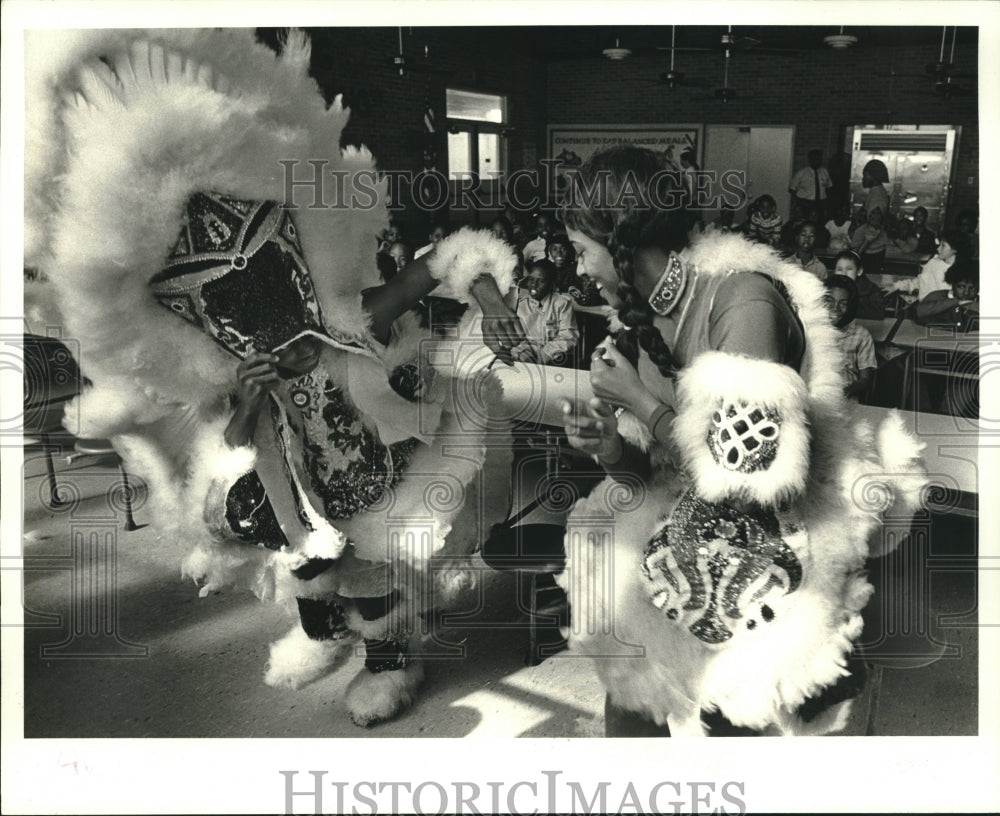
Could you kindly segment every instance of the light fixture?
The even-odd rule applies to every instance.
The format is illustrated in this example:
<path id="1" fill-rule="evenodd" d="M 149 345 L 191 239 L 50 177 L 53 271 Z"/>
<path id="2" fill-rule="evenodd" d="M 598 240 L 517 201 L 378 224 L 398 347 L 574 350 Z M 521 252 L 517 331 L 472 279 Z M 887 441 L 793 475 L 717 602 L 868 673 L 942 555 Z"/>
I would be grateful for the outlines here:
<path id="1" fill-rule="evenodd" d="M 841 26 L 839 34 L 831 35 L 824 38 L 824 43 L 829 47 L 836 49 L 847 49 L 857 44 L 858 38 L 853 35 L 844 35 L 844 26 Z"/>
<path id="2" fill-rule="evenodd" d="M 618 38 L 616 38 L 615 45 L 616 46 L 607 48 L 602 51 L 602 54 L 609 59 L 616 61 L 626 60 L 632 53 L 630 49 L 620 47 L 620 43 Z"/>

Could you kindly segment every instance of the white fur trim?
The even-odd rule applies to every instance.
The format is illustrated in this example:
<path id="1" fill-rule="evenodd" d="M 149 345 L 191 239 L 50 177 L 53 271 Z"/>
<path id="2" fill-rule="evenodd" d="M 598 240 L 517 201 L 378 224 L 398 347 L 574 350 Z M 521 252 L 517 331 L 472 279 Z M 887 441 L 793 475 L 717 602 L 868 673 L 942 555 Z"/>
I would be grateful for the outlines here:
<path id="1" fill-rule="evenodd" d="M 677 471 L 665 457 L 646 486 L 646 500 L 618 511 L 611 479 L 601 484 L 571 512 L 567 541 L 567 569 L 556 579 L 569 592 L 576 625 L 570 631 L 570 651 L 595 657 L 594 666 L 614 703 L 641 713 L 656 723 L 669 722 L 675 734 L 701 734 L 700 709 L 718 708 L 734 723 L 782 734 L 822 734 L 842 730 L 852 703 L 839 703 L 806 724 L 795 712 L 802 702 L 846 674 L 846 660 L 862 627 L 861 612 L 873 590 L 862 573 L 870 534 L 877 531 L 882 511 L 913 508 L 924 481 L 919 458 L 920 447 L 893 414 L 877 429 L 859 419 L 842 396 L 838 340 L 822 304 L 822 286 L 811 275 L 779 259 L 772 250 L 729 236 L 704 236 L 685 251 L 685 261 L 705 277 L 749 271 L 763 272 L 783 282 L 805 328 L 806 350 L 800 374 L 772 363 L 730 358 L 734 365 L 720 365 L 726 358 L 715 351 L 699 356 L 681 376 L 681 399 L 689 426 L 675 431 L 689 472 Z M 711 402 L 723 396 L 758 400 L 779 408 L 785 422 L 791 414 L 798 427 L 797 453 L 763 494 L 772 505 L 782 493 L 791 500 L 790 513 L 806 531 L 787 539 L 803 565 L 803 582 L 796 591 L 773 600 L 774 619 L 767 627 L 741 628 L 720 648 L 710 649 L 672 625 L 652 604 L 637 565 L 649 540 L 699 474 L 691 453 L 707 456 L 698 486 L 710 500 L 721 500 L 730 492 L 761 501 L 741 484 L 720 487 L 704 474 L 720 470 L 705 445 Z M 858 489 L 873 481 L 886 487 L 859 501 Z M 624 643 L 642 645 L 642 657 L 627 653 Z"/>
<path id="2" fill-rule="evenodd" d="M 423 665 L 418 661 L 414 661 L 403 669 L 373 673 L 365 669 L 353 678 L 347 687 L 345 700 L 351 719 L 356 725 L 367 727 L 393 718 L 401 711 L 412 704 L 416 697 L 417 690 L 424 677 Z"/>
<path id="3" fill-rule="evenodd" d="M 368 640 L 380 640 L 390 636 L 399 636 L 413 629 L 413 621 L 405 620 L 403 614 L 405 607 L 402 602 L 397 602 L 396 606 L 386 615 L 376 619 L 365 619 L 356 608 L 348 607 L 346 617 L 349 628 Z"/>
<path id="4" fill-rule="evenodd" d="M 269 660 L 264 679 L 269 686 L 294 690 L 314 681 L 335 669 L 350 657 L 358 638 L 349 636 L 332 640 L 320 640 L 310 639 L 298 623 L 290 632 L 270 645 Z"/>
<path id="5" fill-rule="evenodd" d="M 685 465 L 691 469 L 699 495 L 708 501 L 717 502 L 740 496 L 765 506 L 774 506 L 802 492 L 808 478 L 810 438 L 807 415 L 807 394 L 805 384 L 793 369 L 776 363 L 719 352 L 705 352 L 678 377 L 678 412 L 671 430 Z M 712 427 L 712 415 L 726 404 L 740 402 L 779 414 L 780 424 L 775 457 L 767 467 L 750 473 L 729 469 L 716 461 L 707 439 Z"/>
<path id="6" fill-rule="evenodd" d="M 648 451 L 653 441 L 653 437 L 647 426 L 629 411 L 624 411 L 618 418 L 618 432 L 624 439 L 637 447 L 644 452 Z"/>
<path id="7" fill-rule="evenodd" d="M 30 77 L 26 107 L 29 132 L 26 158 L 28 258 L 49 276 L 66 322 L 65 335 L 78 341 L 88 357 L 85 372 L 99 390 L 113 376 L 125 377 L 146 401 L 131 398 L 130 411 L 137 425 L 150 421 L 149 405 L 172 400 L 194 405 L 210 403 L 232 386 L 236 361 L 200 330 L 171 314 L 154 300 L 147 285 L 178 236 L 185 202 L 194 191 L 212 190 L 243 198 L 284 201 L 286 195 L 284 160 L 298 161 L 295 178 L 312 177 L 309 160 L 327 161 L 326 170 L 372 173 L 375 164 L 367 152 L 338 147 L 347 116 L 337 99 L 329 108 L 308 72 L 308 39 L 293 33 L 281 58 L 254 40 L 251 30 L 90 31 L 63 38 L 58 32 L 36 32 L 27 40 L 28 60 L 37 73 Z M 364 333 L 370 320 L 361 307 L 361 290 L 379 282 L 373 251 L 374 238 L 387 221 L 381 188 L 371 209 L 299 208 L 293 215 L 326 323 L 348 333 Z M 304 205 L 311 203 L 311 191 L 300 187 L 293 198 Z M 107 57 L 116 72 L 95 59 Z"/>
<path id="8" fill-rule="evenodd" d="M 436 296 L 449 297 L 464 303 L 471 302 L 470 289 L 475 280 L 485 273 L 494 278 L 501 294 L 505 294 L 514 284 L 513 272 L 516 266 L 516 258 L 510 246 L 487 231 L 465 227 L 441 241 L 432 255 L 428 256 L 428 268 L 431 275 L 442 283 L 433 291 Z"/>

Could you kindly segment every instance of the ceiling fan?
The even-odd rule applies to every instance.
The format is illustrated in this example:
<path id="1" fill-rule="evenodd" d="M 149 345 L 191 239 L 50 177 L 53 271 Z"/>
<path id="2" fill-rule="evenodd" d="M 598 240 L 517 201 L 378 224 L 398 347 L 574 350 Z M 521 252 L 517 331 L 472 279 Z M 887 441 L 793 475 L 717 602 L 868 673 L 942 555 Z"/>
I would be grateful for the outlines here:
<path id="1" fill-rule="evenodd" d="M 737 93 L 735 89 L 730 87 L 728 81 L 728 77 L 731 58 L 731 50 L 727 47 L 724 51 L 724 75 L 722 87 L 717 88 L 711 96 L 705 96 L 700 98 L 711 100 L 715 99 L 725 103 L 737 98 Z M 740 94 L 740 98 L 751 98 Z"/>
<path id="2" fill-rule="evenodd" d="M 424 44 L 423 54 L 408 54 L 404 53 L 403 34 L 403 27 L 398 27 L 398 53 L 391 57 L 390 65 L 396 69 L 400 77 L 406 76 L 407 73 L 417 73 L 443 75 L 451 75 L 452 71 L 433 66 L 429 60 L 429 48 Z"/>
<path id="3" fill-rule="evenodd" d="M 933 78 L 933 85 L 929 93 L 927 90 L 919 91 L 915 90 L 903 91 L 904 96 L 925 96 L 936 95 L 947 100 L 959 96 L 971 96 L 976 94 L 976 90 L 965 85 L 960 85 L 955 79 L 978 79 L 978 74 L 974 72 L 955 72 L 955 52 L 957 28 L 953 26 L 951 48 L 948 62 L 944 61 L 944 56 L 947 33 L 947 26 L 942 29 L 941 45 L 937 62 L 926 64 L 924 73 L 903 73 L 892 70 L 887 75 L 890 79 L 890 85 L 897 78 L 913 78 L 925 80 L 929 77 Z"/>
<path id="4" fill-rule="evenodd" d="M 675 70 L 675 26 L 671 26 L 670 69 L 658 75 L 657 84 L 665 85 L 669 90 L 673 90 L 677 87 L 681 85 L 696 87 L 709 87 L 711 84 L 704 80 L 689 78 L 683 72 Z"/>
<path id="5" fill-rule="evenodd" d="M 756 53 L 793 56 L 801 55 L 801 49 L 791 48 L 779 48 L 766 46 L 761 39 L 755 37 L 734 34 L 731 25 L 727 25 L 726 32 L 720 35 L 719 43 L 715 46 L 707 47 L 682 46 L 677 47 L 672 44 L 670 48 L 663 46 L 657 46 L 658 50 L 664 51 L 668 50 L 675 51 L 701 51 L 701 52 L 722 50 L 728 52 L 736 50 L 745 51 L 752 51 Z"/>

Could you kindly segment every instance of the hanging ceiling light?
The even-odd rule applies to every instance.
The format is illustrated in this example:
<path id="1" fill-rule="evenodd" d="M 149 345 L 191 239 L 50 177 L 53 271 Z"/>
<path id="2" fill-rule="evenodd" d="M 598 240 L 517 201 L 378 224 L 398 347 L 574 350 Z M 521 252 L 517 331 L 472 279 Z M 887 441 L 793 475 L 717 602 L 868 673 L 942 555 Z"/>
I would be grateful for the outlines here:
<path id="1" fill-rule="evenodd" d="M 824 38 L 824 43 L 829 47 L 836 49 L 847 49 L 857 44 L 858 38 L 853 35 L 844 35 L 844 26 L 841 26 L 839 34 L 831 35 Z"/>
<path id="2" fill-rule="evenodd" d="M 616 36 L 615 46 L 607 48 L 602 51 L 602 54 L 609 59 L 617 61 L 623 60 L 629 57 L 632 53 L 630 49 L 620 47 L 620 41 Z"/>

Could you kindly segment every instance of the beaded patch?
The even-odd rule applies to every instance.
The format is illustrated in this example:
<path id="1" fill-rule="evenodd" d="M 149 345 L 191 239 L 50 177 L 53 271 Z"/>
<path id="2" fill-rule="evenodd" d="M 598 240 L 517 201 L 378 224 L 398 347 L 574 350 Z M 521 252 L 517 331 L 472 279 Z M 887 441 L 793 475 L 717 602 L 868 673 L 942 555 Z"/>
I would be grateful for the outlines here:
<path id="1" fill-rule="evenodd" d="M 272 550 L 279 550 L 288 544 L 262 483 L 256 471 L 250 471 L 239 479 L 229 490 L 226 501 L 226 519 L 231 529 L 240 540 L 250 543 L 259 543 Z"/>
<path id="2" fill-rule="evenodd" d="M 775 411 L 740 401 L 736 403 L 724 403 L 712 414 L 712 428 L 708 431 L 707 441 L 715 461 L 729 470 L 750 473 L 767 469 L 776 456 L 781 422 L 781 416 Z"/>
<path id="3" fill-rule="evenodd" d="M 402 476 L 420 443 L 414 439 L 401 440 L 387 447 L 380 442 L 376 434 L 363 424 L 360 416 L 345 394 L 332 380 L 321 363 L 311 372 L 288 382 L 289 394 L 294 406 L 301 411 L 303 464 L 311 489 L 322 502 L 325 516 L 329 519 L 349 518 L 362 512 L 381 499 L 386 489 L 393 487 Z M 282 453 L 287 466 L 289 452 L 283 444 Z"/>
<path id="4" fill-rule="evenodd" d="M 674 309 L 679 301 L 687 280 L 686 271 L 677 256 L 673 256 L 653 290 L 648 301 L 651 307 L 658 315 L 666 316 Z"/>
<path id="5" fill-rule="evenodd" d="M 394 671 L 405 669 L 411 661 L 408 652 L 408 637 L 397 639 L 389 637 L 383 640 L 365 639 L 366 653 L 365 666 L 368 671 L 376 674 L 386 671 Z"/>
<path id="6" fill-rule="evenodd" d="M 783 536 L 785 531 L 772 511 L 756 510 L 745 512 L 730 505 L 705 502 L 690 489 L 683 497 L 665 526 L 646 546 L 642 568 L 649 585 L 652 603 L 671 621 L 677 621 L 707 645 L 719 645 L 729 640 L 738 621 L 751 631 L 774 620 L 776 613 L 773 605 L 777 599 L 796 590 L 802 582 L 802 564 Z"/>
<path id="7" fill-rule="evenodd" d="M 180 234 L 163 269 L 150 280 L 151 292 L 163 306 L 200 328 L 236 355 L 244 359 L 252 348 L 270 351 L 308 332 L 323 338 L 331 344 L 352 351 L 371 352 L 367 338 L 345 334 L 324 325 L 319 303 L 292 218 L 277 202 L 247 201 L 219 194 L 195 192 L 185 206 Z"/>

